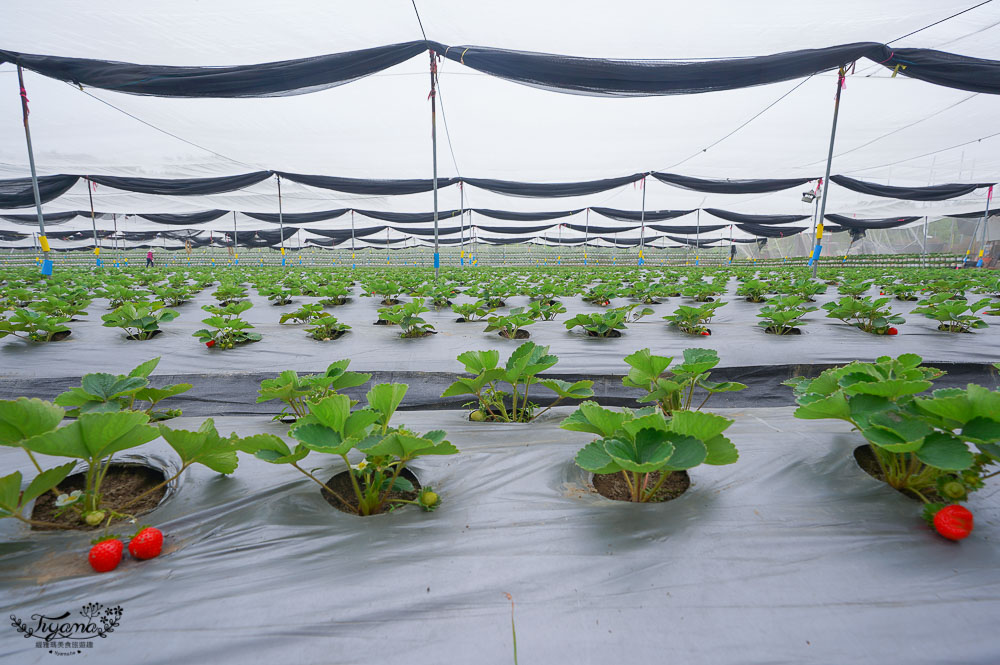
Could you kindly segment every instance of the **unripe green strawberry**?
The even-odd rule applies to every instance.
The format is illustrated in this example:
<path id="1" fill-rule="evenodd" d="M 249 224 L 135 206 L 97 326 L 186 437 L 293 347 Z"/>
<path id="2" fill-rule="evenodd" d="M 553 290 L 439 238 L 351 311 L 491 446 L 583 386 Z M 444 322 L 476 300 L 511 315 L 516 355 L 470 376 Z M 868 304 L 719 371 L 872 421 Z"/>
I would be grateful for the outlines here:
<path id="1" fill-rule="evenodd" d="M 963 499 L 966 495 L 966 491 L 964 486 L 960 482 L 952 481 L 944 484 L 942 491 L 949 499 Z"/>
<path id="2" fill-rule="evenodd" d="M 486 416 L 481 410 L 477 410 L 470 413 L 469 419 L 470 421 L 479 422 L 483 422 Z"/>
<path id="3" fill-rule="evenodd" d="M 84 521 L 90 526 L 97 526 L 104 520 L 105 516 L 105 511 L 92 511 L 84 514 Z"/>
<path id="4" fill-rule="evenodd" d="M 429 487 L 422 490 L 418 498 L 419 505 L 426 511 L 433 511 L 440 505 L 440 496 Z"/>

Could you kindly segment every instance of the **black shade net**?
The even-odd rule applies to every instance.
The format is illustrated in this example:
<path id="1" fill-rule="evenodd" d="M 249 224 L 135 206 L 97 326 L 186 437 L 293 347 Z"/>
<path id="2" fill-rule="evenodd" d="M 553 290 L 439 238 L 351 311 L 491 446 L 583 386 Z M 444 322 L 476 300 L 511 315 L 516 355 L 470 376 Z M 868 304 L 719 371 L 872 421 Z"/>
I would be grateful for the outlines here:
<path id="1" fill-rule="evenodd" d="M 626 176 L 599 180 L 566 183 L 534 183 L 476 178 L 462 178 L 464 183 L 486 190 L 511 196 L 532 197 L 566 197 L 592 194 L 606 191 L 632 183 L 642 179 L 644 174 L 634 174 Z"/>
<path id="2" fill-rule="evenodd" d="M 982 184 L 970 183 L 972 184 L 961 183 L 936 185 L 920 187 L 901 187 L 877 184 L 858 180 L 841 175 L 833 175 L 830 179 L 834 183 L 852 191 L 868 195 L 906 200 L 923 201 L 942 201 L 971 193 L 978 188 L 987 186 L 991 183 Z"/>
<path id="3" fill-rule="evenodd" d="M 281 177 L 304 185 L 347 193 L 363 195 L 402 195 L 427 192 L 433 190 L 433 179 L 397 179 L 393 180 L 373 179 L 364 179 L 311 175 L 278 172 Z M 459 178 L 438 178 L 438 189 L 447 187 L 459 182 Z"/>
<path id="4" fill-rule="evenodd" d="M 742 231 L 760 237 L 776 238 L 792 236 L 802 232 L 806 228 L 775 227 L 773 226 L 745 223 L 735 225 Z"/>
<path id="5" fill-rule="evenodd" d="M 695 212 L 695 210 L 653 210 L 641 211 L 623 210 L 600 207 L 594 207 L 590 209 L 596 213 L 615 220 L 637 222 L 644 220 L 647 222 L 660 221 L 664 221 L 672 219 Z"/>
<path id="6" fill-rule="evenodd" d="M 284 213 L 280 215 L 277 213 L 256 213 L 244 212 L 243 214 L 257 220 L 276 224 L 280 223 L 291 224 L 301 224 L 333 219 L 337 218 L 351 211 L 345 208 L 333 210 L 305 213 Z"/>
<path id="7" fill-rule="evenodd" d="M 852 229 L 888 229 L 903 226 L 917 221 L 922 218 L 918 216 L 898 217 L 874 219 L 858 219 L 836 214 L 826 214 L 825 219 L 830 221 L 841 227 Z"/>
<path id="8" fill-rule="evenodd" d="M 744 214 L 712 208 L 706 208 L 705 212 L 719 218 L 739 224 L 784 224 L 797 222 L 809 218 L 809 215 L 764 215 Z"/>
<path id="9" fill-rule="evenodd" d="M 562 218 L 576 214 L 583 211 L 584 209 L 573 210 L 569 211 L 543 212 L 531 213 L 474 208 L 472 212 L 488 217 L 501 220 L 512 221 L 544 221 Z"/>
<path id="10" fill-rule="evenodd" d="M 262 181 L 272 176 L 270 171 L 257 172 L 223 177 L 183 179 L 160 179 L 135 177 L 97 176 L 90 175 L 85 177 L 98 184 L 122 190 L 148 194 L 181 195 L 202 195 L 224 193 L 244 188 Z"/>
<path id="11" fill-rule="evenodd" d="M 174 225 L 185 225 L 198 224 L 210 222 L 229 214 L 229 211 L 221 210 L 209 210 L 192 213 L 182 214 L 140 214 L 138 216 L 146 220 L 161 224 Z"/>
<path id="12" fill-rule="evenodd" d="M 31 177 L 0 180 L 0 208 L 11 209 L 30 207 L 35 205 L 35 201 Z M 45 203 L 59 197 L 70 189 L 78 181 L 78 176 L 70 175 L 52 175 L 37 178 L 41 203 Z"/>
<path id="13" fill-rule="evenodd" d="M 816 178 L 783 179 L 733 180 L 710 180 L 690 177 L 667 173 L 654 172 L 650 174 L 661 182 L 690 190 L 708 193 L 735 194 L 775 192 L 797 187 Z"/>

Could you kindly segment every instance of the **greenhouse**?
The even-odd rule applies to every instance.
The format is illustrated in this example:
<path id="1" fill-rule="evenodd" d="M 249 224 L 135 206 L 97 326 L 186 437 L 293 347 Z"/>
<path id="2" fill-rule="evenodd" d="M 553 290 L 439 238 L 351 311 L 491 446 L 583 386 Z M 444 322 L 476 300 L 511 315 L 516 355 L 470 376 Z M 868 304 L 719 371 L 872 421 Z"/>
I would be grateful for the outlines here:
<path id="1" fill-rule="evenodd" d="M 61 656 L 110 662 L 356 663 L 405 657 L 414 662 L 596 662 L 678 656 L 692 663 L 998 662 L 1000 648 L 987 637 L 1000 602 L 1000 494 L 1000 203 L 992 195 L 1000 180 L 1000 4 L 981 2 L 715 3 L 681 8 L 643 0 L 631 4 L 515 2 L 462 6 L 424 0 L 368 3 L 181 1 L 147 6 L 14 0 L 0 29 L 0 596 L 7 619 L 0 654 L 12 663 L 46 663 Z"/>

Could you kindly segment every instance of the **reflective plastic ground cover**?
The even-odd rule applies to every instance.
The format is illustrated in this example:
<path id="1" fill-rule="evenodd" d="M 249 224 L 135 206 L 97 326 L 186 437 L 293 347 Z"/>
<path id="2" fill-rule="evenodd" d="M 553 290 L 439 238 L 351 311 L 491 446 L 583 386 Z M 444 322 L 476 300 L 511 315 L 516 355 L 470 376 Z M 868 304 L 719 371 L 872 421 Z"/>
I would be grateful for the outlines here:
<path id="1" fill-rule="evenodd" d="M 729 433 L 742 452 L 738 464 L 697 468 L 689 492 L 667 504 L 641 506 L 608 501 L 587 490 L 588 477 L 571 460 L 590 435 L 559 430 L 563 407 L 530 425 L 470 424 L 459 411 L 397 413 L 397 420 L 418 429 L 444 428 L 462 454 L 428 461 L 415 468 L 422 480 L 439 490 L 445 502 L 435 514 L 410 509 L 362 520 L 328 506 L 312 483 L 293 470 L 241 456 L 241 467 L 229 478 L 196 467 L 147 519 L 168 533 L 163 555 L 148 562 L 125 561 L 111 574 L 94 575 L 85 562 L 89 536 L 81 533 L 32 533 L 9 519 L 0 524 L 0 578 L 3 616 L 72 610 L 90 601 L 123 606 L 121 625 L 82 659 L 104 662 L 132 662 L 357 663 L 403 658 L 410 663 L 513 663 L 510 594 L 514 598 L 518 656 L 521 663 L 606 663 L 626 652 L 638 662 L 735 663 L 887 663 L 933 664 L 998 662 L 1000 647 L 992 636 L 1000 606 L 1000 559 L 995 546 L 1000 507 L 995 485 L 973 495 L 976 531 L 959 545 L 939 538 L 922 524 L 915 503 L 865 475 L 850 454 L 861 438 L 839 425 L 795 420 L 788 407 L 720 411 L 736 420 Z M 55 658 L 10 628 L 0 632 L 0 661 L 45 664 Z M 284 427 L 259 416 L 217 419 L 221 433 L 283 432 Z M 30 464 L 19 450 L 2 449 L 2 466 L 29 472 Z M 173 454 L 159 439 L 145 458 L 154 465 L 167 465 Z M 193 430 L 201 419 L 182 419 L 170 425 Z M 314 459 L 322 477 L 340 469 Z"/>
<path id="2" fill-rule="evenodd" d="M 79 382 L 82 373 L 97 371 L 124 373 L 151 357 L 163 357 L 153 376 L 163 383 L 185 381 L 195 387 L 172 402 L 191 416 L 276 412 L 274 404 L 254 404 L 260 381 L 287 369 L 316 373 L 336 359 L 351 358 L 351 370 L 375 372 L 374 381 L 407 382 L 411 387 L 402 408 L 459 408 L 466 399 L 441 400 L 439 396 L 463 369 L 455 357 L 463 351 L 497 348 L 503 359 L 518 343 L 484 331 L 485 322 L 459 323 L 449 307 L 424 314 L 440 333 L 419 339 L 400 339 L 398 327 L 376 326 L 378 299 L 355 296 L 349 304 L 325 310 L 354 328 L 339 340 L 321 343 L 306 336 L 301 325 L 277 324 L 281 315 L 320 298 L 295 296 L 293 304 L 277 308 L 250 289 L 253 308 L 242 315 L 263 335 L 262 341 L 228 351 L 208 350 L 191 335 L 208 315 L 200 305 L 214 302 L 210 287 L 176 310 L 181 316 L 162 326 L 164 332 L 148 342 L 128 341 L 120 329 L 102 327 L 101 315 L 107 311 L 106 300 L 94 300 L 85 319 L 71 324 L 72 335 L 61 343 L 33 344 L 9 336 L 0 342 L 0 399 L 29 395 L 49 399 Z M 969 335 L 936 331 L 936 322 L 909 311 L 919 303 L 891 300 L 892 308 L 908 320 L 894 337 L 872 335 L 825 316 L 821 309 L 807 315 L 802 335 L 779 337 L 762 332 L 756 316 L 761 306 L 734 295 L 735 280 L 723 300 L 728 301 L 711 324 L 712 336 L 691 336 L 670 327 L 661 317 L 692 300 L 672 297 L 653 307 L 655 313 L 629 326 L 620 339 L 599 339 L 586 336 L 580 328 L 568 332 L 562 322 L 576 313 L 605 310 L 574 297 L 562 299 L 568 311 L 550 322 L 537 322 L 527 327 L 533 341 L 548 346 L 560 359 L 550 374 L 559 378 L 593 378 L 596 392 L 606 402 L 624 404 L 641 393 L 621 387 L 625 356 L 646 346 L 659 355 L 679 356 L 686 347 L 717 348 L 721 361 L 715 378 L 747 382 L 749 391 L 719 395 L 713 403 L 728 406 L 791 405 L 793 395 L 779 383 L 790 376 L 815 374 L 825 368 L 857 359 L 872 360 L 878 356 L 915 353 L 949 373 L 939 385 L 966 385 L 970 380 L 992 388 L 998 385 L 997 371 L 989 364 L 1000 361 L 1000 317 L 985 316 L 994 326 Z M 513 297 L 497 314 L 528 304 L 527 297 Z M 817 307 L 837 297 L 834 286 L 817 298 Z M 611 306 L 632 302 L 620 297 Z M 454 302 L 469 302 L 463 294 Z M 348 393 L 357 398 L 364 389 Z"/>

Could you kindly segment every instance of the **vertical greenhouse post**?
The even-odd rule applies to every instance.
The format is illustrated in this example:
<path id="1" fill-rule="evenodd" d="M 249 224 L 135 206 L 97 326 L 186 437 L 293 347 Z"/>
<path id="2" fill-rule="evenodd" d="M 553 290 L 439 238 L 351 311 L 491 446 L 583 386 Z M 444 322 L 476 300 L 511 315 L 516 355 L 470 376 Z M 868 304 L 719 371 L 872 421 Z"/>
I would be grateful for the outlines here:
<path id="1" fill-rule="evenodd" d="M 644 265 L 644 241 L 645 219 L 646 195 L 645 184 L 646 178 L 645 174 L 640 181 L 642 189 L 641 218 L 640 216 L 641 227 L 638 260 L 638 265 Z"/>
<path id="2" fill-rule="evenodd" d="M 97 267 L 101 267 L 100 248 L 96 227 L 95 214 L 92 193 L 93 184 L 90 180 L 85 178 L 87 185 L 91 216 L 94 241 L 95 246 L 94 251 Z"/>
<path id="3" fill-rule="evenodd" d="M 927 249 L 928 227 L 928 216 L 925 216 L 923 228 L 923 234 L 922 257 L 922 265 L 925 269 L 927 266 Z"/>
<path id="4" fill-rule="evenodd" d="M 26 140 L 33 191 L 39 227 L 38 241 L 43 254 L 43 259 L 41 271 L 44 276 L 52 276 L 53 266 L 49 253 L 50 249 L 46 235 L 35 164 L 28 117 L 29 115 L 28 100 L 24 83 L 22 65 L 17 64 L 17 70 L 22 110 L 24 128 Z"/>
<path id="5" fill-rule="evenodd" d="M 976 265 L 976 267 L 982 267 L 984 263 L 984 252 L 987 241 L 987 232 L 990 206 L 993 190 L 992 184 L 988 189 L 986 207 L 983 219 L 983 231 L 982 240 Z"/>
<path id="6" fill-rule="evenodd" d="M 821 243 L 822 238 L 829 183 L 835 140 L 841 95 L 845 82 L 846 68 L 842 65 L 839 69 L 834 111 L 828 155 L 823 186 L 822 196 L 814 240 L 815 244 L 812 259 L 812 277 L 816 279 L 820 254 L 822 247 Z"/>
<path id="7" fill-rule="evenodd" d="M 277 181 L 279 225 L 280 252 L 281 256 L 281 265 L 286 266 L 283 226 L 283 211 L 282 206 L 281 183 L 280 175 L 276 175 Z"/>
<path id="8" fill-rule="evenodd" d="M 465 262 L 464 237 L 464 218 L 465 214 L 464 203 L 464 183 L 460 181 L 458 184 L 460 193 L 460 266 L 464 268 Z"/>
<path id="9" fill-rule="evenodd" d="M 352 263 L 352 269 L 356 269 L 355 258 L 356 260 L 355 247 L 355 232 L 354 215 L 354 211 L 352 208 L 351 213 L 351 241 Z"/>
<path id="10" fill-rule="evenodd" d="M 584 251 L 583 256 L 584 262 L 584 266 L 588 265 L 587 264 L 587 249 L 589 242 L 589 216 L 590 208 L 588 207 L 585 213 L 585 230 Z"/>
<path id="11" fill-rule="evenodd" d="M 233 253 L 234 251 L 234 265 L 238 266 L 238 246 L 237 223 L 237 213 L 234 209 L 233 213 L 234 219 Z"/>
<path id="12" fill-rule="evenodd" d="M 433 184 L 433 214 L 434 236 L 434 266 L 435 282 L 439 277 L 440 259 L 438 233 L 438 187 L 437 164 L 436 117 L 436 78 L 437 68 L 436 55 L 433 50 L 429 50 L 430 60 L 430 70 L 431 88 L 429 96 L 431 104 L 431 121 Z"/>

